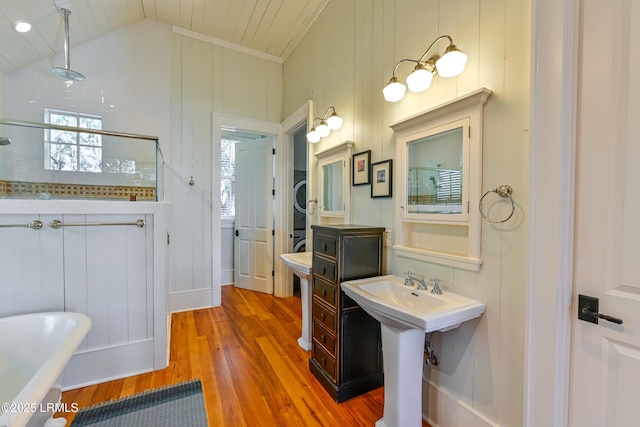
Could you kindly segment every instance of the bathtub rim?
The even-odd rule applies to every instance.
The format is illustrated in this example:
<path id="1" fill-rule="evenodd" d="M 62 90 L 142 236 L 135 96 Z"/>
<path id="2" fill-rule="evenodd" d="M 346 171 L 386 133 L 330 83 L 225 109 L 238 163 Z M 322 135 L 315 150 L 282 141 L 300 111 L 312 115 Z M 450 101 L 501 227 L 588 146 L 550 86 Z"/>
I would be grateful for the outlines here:
<path id="1" fill-rule="evenodd" d="M 73 320 L 75 324 L 58 346 L 52 349 L 54 353 L 49 356 L 19 392 L 11 403 L 20 404 L 35 404 L 39 406 L 42 401 L 50 390 L 56 383 L 62 375 L 71 358 L 87 335 L 91 326 L 91 319 L 84 314 L 75 312 L 49 311 L 15 315 L 0 318 L 0 323 L 11 320 L 18 321 L 22 319 L 54 317 Z M 15 425 L 19 426 L 26 425 L 34 413 L 26 412 L 0 412 L 0 422 L 5 423 L 9 426 Z"/>

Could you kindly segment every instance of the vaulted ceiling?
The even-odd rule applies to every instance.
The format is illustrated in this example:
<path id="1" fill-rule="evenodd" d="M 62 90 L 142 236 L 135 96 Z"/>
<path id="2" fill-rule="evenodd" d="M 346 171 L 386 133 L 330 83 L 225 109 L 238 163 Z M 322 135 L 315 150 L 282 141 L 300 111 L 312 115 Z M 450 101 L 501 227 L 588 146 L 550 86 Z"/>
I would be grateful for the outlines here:
<path id="1" fill-rule="evenodd" d="M 217 39 L 284 59 L 288 56 L 329 0 L 0 0 L 0 72 L 8 75 L 29 65 L 63 52 L 64 46 L 64 20 L 57 8 L 66 8 L 72 12 L 69 18 L 71 48 L 141 20 L 148 19 L 173 25 Z M 32 30 L 26 33 L 18 33 L 13 28 L 13 24 L 21 19 L 32 24 Z"/>

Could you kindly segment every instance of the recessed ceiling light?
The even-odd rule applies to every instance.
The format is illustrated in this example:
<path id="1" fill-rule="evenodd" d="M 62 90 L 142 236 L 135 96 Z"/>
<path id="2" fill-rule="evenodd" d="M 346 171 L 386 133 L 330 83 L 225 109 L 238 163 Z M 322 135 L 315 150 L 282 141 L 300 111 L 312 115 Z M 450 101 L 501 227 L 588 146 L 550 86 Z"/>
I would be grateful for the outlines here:
<path id="1" fill-rule="evenodd" d="M 18 32 L 23 33 L 28 32 L 31 28 L 31 24 L 25 21 L 16 21 L 14 24 L 14 29 Z"/>

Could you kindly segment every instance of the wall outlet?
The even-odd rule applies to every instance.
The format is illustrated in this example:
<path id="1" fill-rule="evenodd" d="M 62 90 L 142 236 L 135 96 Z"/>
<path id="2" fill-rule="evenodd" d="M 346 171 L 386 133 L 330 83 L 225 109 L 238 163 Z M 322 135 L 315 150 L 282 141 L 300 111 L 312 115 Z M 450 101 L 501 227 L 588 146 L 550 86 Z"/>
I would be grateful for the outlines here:
<path id="1" fill-rule="evenodd" d="M 385 230 L 384 233 L 383 237 L 384 245 L 388 247 L 392 246 L 391 245 L 391 231 L 389 230 Z"/>

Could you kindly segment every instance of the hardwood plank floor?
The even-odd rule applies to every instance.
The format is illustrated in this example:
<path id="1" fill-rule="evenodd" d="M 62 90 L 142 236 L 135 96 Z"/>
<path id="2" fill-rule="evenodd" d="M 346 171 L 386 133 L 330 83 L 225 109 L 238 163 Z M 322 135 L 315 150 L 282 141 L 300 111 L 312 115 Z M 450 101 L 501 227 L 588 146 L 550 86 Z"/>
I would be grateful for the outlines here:
<path id="1" fill-rule="evenodd" d="M 171 328 L 170 363 L 166 369 L 69 391 L 63 393 L 62 401 L 69 404 L 76 403 L 80 408 L 126 396 L 146 390 L 195 378 L 202 381 L 206 409 L 210 426 L 323 426 L 372 426 L 383 414 L 383 387 L 339 404 L 333 401 L 308 369 L 309 354 L 296 345 L 301 329 L 301 305 L 298 297 L 280 298 L 227 286 L 222 286 L 222 306 L 173 314 Z M 70 412 L 57 414 L 70 422 L 75 414 Z"/>

